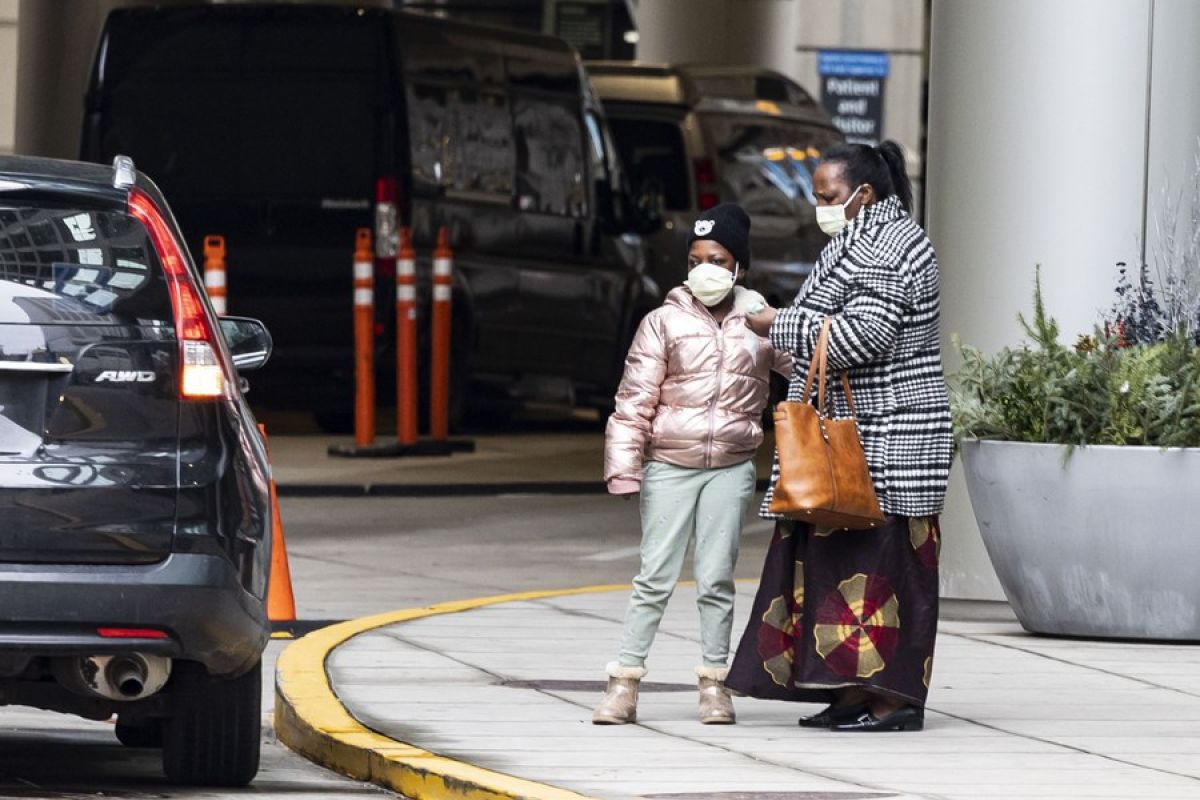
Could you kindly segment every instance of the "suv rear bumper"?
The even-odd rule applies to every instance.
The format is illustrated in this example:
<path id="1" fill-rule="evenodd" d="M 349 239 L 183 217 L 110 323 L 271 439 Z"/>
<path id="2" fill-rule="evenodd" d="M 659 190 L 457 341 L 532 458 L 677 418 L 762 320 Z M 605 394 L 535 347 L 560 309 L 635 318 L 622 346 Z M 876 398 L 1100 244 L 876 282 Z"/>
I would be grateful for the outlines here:
<path id="1" fill-rule="evenodd" d="M 244 590 L 231 563 L 219 556 L 175 553 L 160 563 L 149 565 L 62 565 L 0 564 L 0 652 L 30 655 L 85 655 L 137 651 L 202 662 L 215 675 L 234 676 L 251 667 L 259 658 L 271 634 L 263 602 Z M 117 639 L 100 637 L 96 630 L 99 626 L 160 629 L 168 633 L 168 639 Z"/>

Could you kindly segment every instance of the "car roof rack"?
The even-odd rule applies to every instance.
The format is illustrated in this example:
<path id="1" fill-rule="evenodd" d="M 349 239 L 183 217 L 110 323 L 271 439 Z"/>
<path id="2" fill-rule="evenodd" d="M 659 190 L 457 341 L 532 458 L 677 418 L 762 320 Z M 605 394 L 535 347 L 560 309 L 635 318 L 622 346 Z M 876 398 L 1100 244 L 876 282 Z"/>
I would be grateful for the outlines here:
<path id="1" fill-rule="evenodd" d="M 131 157 L 123 155 L 117 155 L 113 160 L 113 177 L 112 184 L 115 189 L 125 189 L 133 186 L 136 179 L 135 166 Z"/>

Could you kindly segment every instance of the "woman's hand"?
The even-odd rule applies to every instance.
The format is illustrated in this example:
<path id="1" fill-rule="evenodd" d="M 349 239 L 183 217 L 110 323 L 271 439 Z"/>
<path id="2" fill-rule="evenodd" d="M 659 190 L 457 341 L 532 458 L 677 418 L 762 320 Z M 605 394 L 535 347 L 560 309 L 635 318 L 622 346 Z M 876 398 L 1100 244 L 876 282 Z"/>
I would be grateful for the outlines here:
<path id="1" fill-rule="evenodd" d="M 763 337 L 767 336 L 774 321 L 778 310 L 769 306 L 755 314 L 747 314 L 745 318 L 747 327 L 751 329 L 757 335 Z"/>

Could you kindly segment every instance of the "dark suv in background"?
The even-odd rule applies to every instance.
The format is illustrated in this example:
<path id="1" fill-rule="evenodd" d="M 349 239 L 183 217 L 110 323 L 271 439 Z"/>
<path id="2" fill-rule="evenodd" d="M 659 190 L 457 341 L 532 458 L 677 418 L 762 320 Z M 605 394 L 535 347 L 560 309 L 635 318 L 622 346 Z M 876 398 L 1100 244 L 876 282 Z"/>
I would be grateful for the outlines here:
<path id="1" fill-rule="evenodd" d="M 604 105 L 617 147 L 639 205 L 650 208 L 665 224 L 645 237 L 653 272 L 684 279 L 688 236 L 694 218 L 721 201 L 738 202 L 752 218 L 753 267 L 747 275 L 747 286 L 761 292 L 770 304 L 781 307 L 790 305 L 828 239 L 816 223 L 812 177 L 825 152 L 845 139 L 807 90 L 780 73 L 751 66 L 658 65 L 632 62 L 588 62 L 591 80 Z"/>
<path id="2" fill-rule="evenodd" d="M 265 364 L 272 344 L 261 322 L 215 316 L 175 221 L 158 189 L 123 156 L 111 166 L 0 156 L 0 703 L 32 706 L 102 720 L 117 715 L 116 735 L 128 745 L 162 746 L 165 774 L 178 783 L 236 785 L 250 781 L 258 769 L 261 720 L 261 655 L 270 634 L 264 604 L 269 571 L 272 523 L 267 455 L 237 373 Z"/>

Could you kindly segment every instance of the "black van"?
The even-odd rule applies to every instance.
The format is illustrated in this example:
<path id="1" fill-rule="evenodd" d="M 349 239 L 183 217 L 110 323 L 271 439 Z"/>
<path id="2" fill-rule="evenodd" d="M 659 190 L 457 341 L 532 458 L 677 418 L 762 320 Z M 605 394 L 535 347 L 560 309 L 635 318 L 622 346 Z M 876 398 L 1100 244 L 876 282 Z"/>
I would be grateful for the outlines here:
<path id="1" fill-rule="evenodd" d="M 636 315 L 660 302 L 661 291 L 642 274 L 641 252 L 600 105 L 592 96 L 577 54 L 560 39 L 389 10 L 339 6 L 238 4 L 116 10 L 110 15 L 99 47 L 86 103 L 82 158 L 105 163 L 117 152 L 128 153 L 163 187 L 193 248 L 208 234 L 223 234 L 228 244 L 228 309 L 264 320 L 276 339 L 275 359 L 255 383 L 255 401 L 265 406 L 310 409 L 329 422 L 345 418 L 353 404 L 351 266 L 355 227 L 372 226 L 376 232 L 376 326 L 381 397 L 390 397 L 396 225 L 412 227 L 421 271 L 426 276 L 437 229 L 447 225 L 455 254 L 454 395 L 464 397 L 468 378 L 522 398 L 601 405 L 610 401 Z"/>

